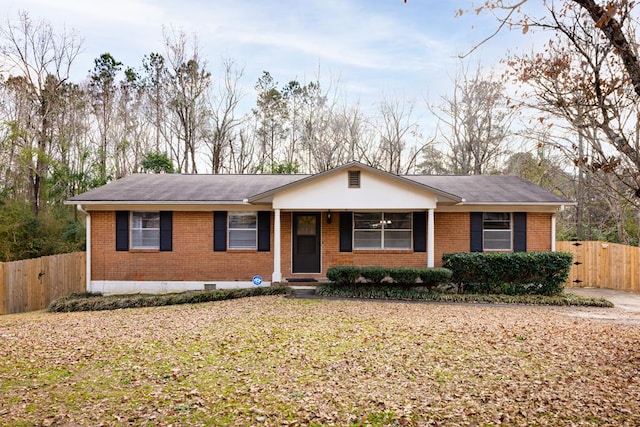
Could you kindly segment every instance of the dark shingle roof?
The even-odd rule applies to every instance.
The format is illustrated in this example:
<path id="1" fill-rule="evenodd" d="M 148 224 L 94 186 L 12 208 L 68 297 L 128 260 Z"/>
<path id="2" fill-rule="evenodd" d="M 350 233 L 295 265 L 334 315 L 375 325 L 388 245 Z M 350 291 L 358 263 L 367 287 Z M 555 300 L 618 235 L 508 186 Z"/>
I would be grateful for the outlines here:
<path id="1" fill-rule="evenodd" d="M 461 197 L 465 203 L 556 203 L 560 204 L 573 203 L 568 199 L 558 195 L 519 177 L 513 176 L 490 175 L 456 176 L 411 175 L 404 177 L 428 186 L 438 188 Z"/>
<path id="2" fill-rule="evenodd" d="M 110 183 L 106 185 L 71 198 L 69 202 L 113 202 L 117 201 L 130 202 L 226 202 L 236 202 L 241 201 L 255 194 L 261 193 L 291 183 L 309 175 L 213 175 L 195 174 L 191 175 L 169 174 L 134 174 Z"/>
<path id="3" fill-rule="evenodd" d="M 70 203 L 102 202 L 109 203 L 121 202 L 164 203 L 174 202 L 203 203 L 241 202 L 251 197 L 292 183 L 312 175 L 205 175 L 153 174 L 135 174 L 110 183 L 104 186 L 71 198 Z M 407 175 L 402 177 L 428 187 L 463 198 L 465 203 L 479 203 L 566 204 L 572 201 L 555 194 L 518 177 L 508 176 L 435 176 Z"/>

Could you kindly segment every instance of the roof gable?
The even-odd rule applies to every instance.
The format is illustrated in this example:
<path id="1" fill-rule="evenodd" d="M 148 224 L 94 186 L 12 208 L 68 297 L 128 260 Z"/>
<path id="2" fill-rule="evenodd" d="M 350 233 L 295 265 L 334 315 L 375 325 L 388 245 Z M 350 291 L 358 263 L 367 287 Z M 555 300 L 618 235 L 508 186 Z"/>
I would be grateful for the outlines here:
<path id="1" fill-rule="evenodd" d="M 442 202 L 457 203 L 462 200 L 459 196 L 404 177 L 380 170 L 364 164 L 354 161 L 333 169 L 298 180 L 277 188 L 274 188 L 263 193 L 255 195 L 249 198 L 249 202 L 254 203 L 264 203 L 271 202 L 278 193 L 291 193 L 295 190 L 299 190 L 305 188 L 313 188 L 318 189 L 317 183 L 333 181 L 336 176 L 344 177 L 344 182 L 347 186 L 348 172 L 358 170 L 380 182 L 387 182 L 400 188 L 412 188 L 420 194 L 430 194 L 435 196 Z M 357 192 L 353 191 L 350 196 L 354 196 Z"/>

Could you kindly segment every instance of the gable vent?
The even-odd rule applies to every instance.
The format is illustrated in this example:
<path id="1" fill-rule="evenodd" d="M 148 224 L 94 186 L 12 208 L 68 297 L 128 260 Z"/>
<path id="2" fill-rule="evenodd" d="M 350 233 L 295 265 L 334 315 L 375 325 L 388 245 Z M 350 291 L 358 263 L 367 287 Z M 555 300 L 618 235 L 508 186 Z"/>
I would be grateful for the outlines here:
<path id="1" fill-rule="evenodd" d="M 348 187 L 351 188 L 360 188 L 360 171 L 349 171 L 348 174 Z"/>

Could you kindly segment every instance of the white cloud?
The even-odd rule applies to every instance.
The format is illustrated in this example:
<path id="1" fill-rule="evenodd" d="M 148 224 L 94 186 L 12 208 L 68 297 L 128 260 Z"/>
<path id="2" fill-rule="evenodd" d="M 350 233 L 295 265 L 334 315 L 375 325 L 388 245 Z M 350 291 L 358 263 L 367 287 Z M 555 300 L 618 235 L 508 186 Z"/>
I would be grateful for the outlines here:
<path id="1" fill-rule="evenodd" d="M 246 67 L 243 84 L 249 94 L 263 70 L 270 71 L 282 85 L 292 78 L 307 81 L 320 77 L 324 81 L 338 77 L 349 99 L 372 103 L 384 93 L 415 97 L 419 100 L 429 95 L 438 96 L 446 91 L 458 61 L 454 56 L 468 49 L 495 29 L 495 21 L 488 17 L 453 18 L 454 9 L 468 1 L 456 0 L 444 2 L 417 0 L 405 4 L 400 0 L 281 0 L 277 1 L 251 0 L 111 0 L 107 2 L 94 0 L 3 0 L 5 13 L 13 19 L 18 9 L 27 10 L 34 19 L 44 18 L 57 27 L 75 28 L 85 40 L 85 52 L 76 65 L 74 79 L 84 79 L 98 55 L 108 51 L 127 66 L 139 66 L 145 54 L 163 51 L 162 26 L 170 26 L 198 35 L 200 51 L 214 70 L 223 57 L 230 57 Z M 490 66 L 509 44 L 509 37 L 503 37 L 500 42 L 491 42 L 478 51 L 484 55 L 483 65 Z"/>

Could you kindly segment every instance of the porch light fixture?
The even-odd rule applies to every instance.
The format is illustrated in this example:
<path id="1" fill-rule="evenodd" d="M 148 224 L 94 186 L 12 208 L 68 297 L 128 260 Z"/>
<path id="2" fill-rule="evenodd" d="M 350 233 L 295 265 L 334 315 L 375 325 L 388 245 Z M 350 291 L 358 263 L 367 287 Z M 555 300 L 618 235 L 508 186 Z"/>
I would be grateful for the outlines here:
<path id="1" fill-rule="evenodd" d="M 328 211 L 327 214 L 326 218 L 327 224 L 331 224 L 332 220 L 332 215 L 331 211 Z"/>

